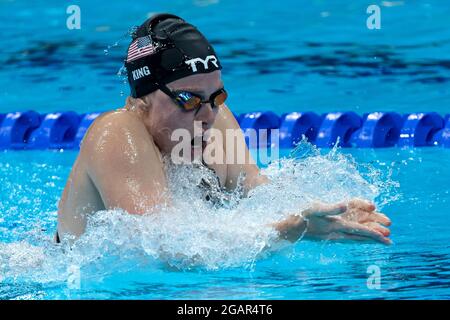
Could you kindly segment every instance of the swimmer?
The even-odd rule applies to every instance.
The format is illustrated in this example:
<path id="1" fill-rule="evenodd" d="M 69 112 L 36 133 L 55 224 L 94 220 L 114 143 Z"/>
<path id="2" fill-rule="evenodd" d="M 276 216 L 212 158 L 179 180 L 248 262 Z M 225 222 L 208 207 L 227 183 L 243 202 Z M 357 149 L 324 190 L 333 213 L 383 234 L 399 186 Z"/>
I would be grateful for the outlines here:
<path id="1" fill-rule="evenodd" d="M 196 28 L 179 17 L 169 14 L 158 14 L 148 19 L 135 31 L 125 59 L 130 91 L 123 108 L 104 113 L 96 119 L 87 131 L 58 205 L 58 224 L 55 238 L 58 242 L 66 236 L 79 237 L 85 230 L 88 217 L 100 210 L 120 208 L 131 214 L 140 215 L 154 211 L 162 205 L 170 205 L 164 162 L 178 142 L 171 139 L 172 133 L 177 129 L 184 129 L 192 135 L 195 121 L 201 124 L 201 130 L 205 132 L 212 128 L 220 131 L 226 137 L 225 130 L 232 129 L 240 132 L 233 150 L 227 150 L 226 138 L 218 148 L 222 149 L 224 158 L 228 152 L 243 151 L 247 159 L 251 159 L 245 140 L 238 123 L 225 103 L 227 95 L 221 76 L 221 64 L 211 44 Z M 368 241 L 390 244 L 389 218 L 377 211 L 373 203 L 360 199 L 334 204 L 314 203 L 306 210 L 294 212 L 282 221 L 274 221 L 271 225 L 278 233 L 280 239 L 294 242 L 299 239 Z M 212 163 L 207 165 L 215 174 L 222 188 L 233 191 L 238 186 L 239 176 L 245 177 L 239 185 L 243 190 L 243 197 L 253 188 L 269 182 L 253 160 L 245 163 Z M 192 142 L 191 155 L 183 153 L 183 157 L 195 155 L 197 150 L 204 150 L 208 143 L 201 143 L 200 147 Z"/>

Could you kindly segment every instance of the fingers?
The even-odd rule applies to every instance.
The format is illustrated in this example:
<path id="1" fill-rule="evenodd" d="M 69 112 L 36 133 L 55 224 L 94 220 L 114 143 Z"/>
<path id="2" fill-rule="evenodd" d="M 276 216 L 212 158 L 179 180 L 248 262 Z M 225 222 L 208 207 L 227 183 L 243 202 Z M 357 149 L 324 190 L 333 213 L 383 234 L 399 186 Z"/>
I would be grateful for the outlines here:
<path id="1" fill-rule="evenodd" d="M 375 205 L 371 202 L 361 199 L 358 198 L 354 198 L 348 202 L 348 207 L 350 208 L 354 208 L 359 209 L 364 211 L 368 211 L 370 212 L 375 210 L 376 209 Z"/>
<path id="2" fill-rule="evenodd" d="M 339 228 L 336 231 L 347 234 L 352 235 L 362 236 L 372 240 L 386 244 L 392 244 L 391 240 L 386 237 L 382 232 L 378 231 L 367 226 L 352 222 L 346 222 L 341 224 Z"/>
<path id="3" fill-rule="evenodd" d="M 366 235 L 359 235 L 343 233 L 345 234 L 345 237 L 343 238 L 353 239 L 363 241 L 373 241 L 381 243 L 386 245 L 390 245 L 392 244 L 392 240 L 379 234 L 374 234 L 370 236 Z"/>
<path id="4" fill-rule="evenodd" d="M 311 215 L 318 216 L 324 216 L 337 215 L 342 213 L 346 211 L 348 206 L 344 203 L 329 204 L 321 203 L 315 203 L 310 207 L 312 208 L 307 209 L 302 212 L 303 216 L 306 217 Z"/>
<path id="5" fill-rule="evenodd" d="M 370 218 L 371 212 L 364 211 L 359 209 L 351 208 L 346 211 L 342 216 L 345 220 L 357 222 L 370 222 L 373 220 Z"/>
<path id="6" fill-rule="evenodd" d="M 369 217 L 369 218 L 371 221 L 379 223 L 386 226 L 390 226 L 392 223 L 390 219 L 385 215 L 381 213 L 377 212 L 372 212 Z"/>
<path id="7" fill-rule="evenodd" d="M 390 235 L 390 231 L 388 228 L 384 227 L 381 225 L 375 222 L 368 222 L 370 223 L 366 223 L 365 225 L 372 229 L 378 231 L 376 232 L 380 232 L 383 236 L 387 237 Z"/>
<path id="8" fill-rule="evenodd" d="M 336 240 L 340 242 L 354 241 L 365 242 L 371 242 L 374 240 L 373 239 L 363 236 L 356 235 L 343 233 L 332 233 L 328 239 L 331 240 Z M 390 239 L 386 238 L 382 243 L 388 245 L 392 244 L 392 242 Z"/>
<path id="9" fill-rule="evenodd" d="M 349 209 L 343 216 L 347 219 L 351 221 L 360 222 L 360 223 L 375 222 L 381 224 L 385 226 L 390 226 L 391 224 L 391 220 L 385 215 L 379 212 L 369 212 L 358 209 Z"/>

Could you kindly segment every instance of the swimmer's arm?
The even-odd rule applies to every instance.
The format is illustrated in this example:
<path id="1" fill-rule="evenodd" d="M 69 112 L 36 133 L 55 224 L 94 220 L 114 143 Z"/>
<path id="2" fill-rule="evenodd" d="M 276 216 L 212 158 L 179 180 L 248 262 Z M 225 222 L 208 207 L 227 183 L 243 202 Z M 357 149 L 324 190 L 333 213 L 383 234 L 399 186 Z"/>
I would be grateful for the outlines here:
<path id="1" fill-rule="evenodd" d="M 300 215 L 289 215 L 287 218 L 281 221 L 270 224 L 269 226 L 274 228 L 278 232 L 278 236 L 279 240 L 286 240 L 293 243 L 297 241 L 302 238 L 306 234 L 307 230 L 307 223 L 305 219 Z"/>
<path id="2" fill-rule="evenodd" d="M 83 143 L 82 152 L 87 152 L 88 162 L 87 172 L 99 192 L 106 209 L 120 208 L 131 214 L 143 214 L 151 211 L 158 205 L 166 202 L 165 196 L 166 182 L 162 164 L 151 139 L 140 123 L 121 123 L 122 119 L 108 119 L 109 123 L 97 125 L 95 129 Z"/>
<path id="3" fill-rule="evenodd" d="M 375 207 L 372 203 L 359 199 L 353 199 L 346 204 L 344 203 L 327 204 L 321 203 L 313 203 L 310 208 L 304 210 L 299 214 L 293 214 L 281 221 L 276 222 L 270 225 L 278 232 L 279 240 L 287 240 L 291 242 L 295 242 L 302 238 L 313 240 L 360 241 L 366 241 L 377 242 L 385 244 L 391 244 L 392 242 L 388 237 L 390 232 L 386 227 L 390 225 L 391 221 L 385 215 L 375 211 Z"/>
<path id="4" fill-rule="evenodd" d="M 269 182 L 268 177 L 262 174 L 254 159 L 250 153 L 245 141 L 244 135 L 239 124 L 228 107 L 224 103 L 220 108 L 214 124 L 214 128 L 218 129 L 222 132 L 223 140 L 223 146 L 226 156 L 234 155 L 233 163 L 227 164 L 227 175 L 225 187 L 230 190 L 232 190 L 236 188 L 239 176 L 244 173 L 245 177 L 243 182 L 244 192 L 246 194 L 252 189 L 258 186 Z M 227 129 L 231 129 L 236 134 L 235 143 L 231 142 L 227 143 Z M 239 156 L 246 161 L 240 165 L 237 161 Z M 234 146 L 234 150 L 227 150 L 227 145 Z"/>

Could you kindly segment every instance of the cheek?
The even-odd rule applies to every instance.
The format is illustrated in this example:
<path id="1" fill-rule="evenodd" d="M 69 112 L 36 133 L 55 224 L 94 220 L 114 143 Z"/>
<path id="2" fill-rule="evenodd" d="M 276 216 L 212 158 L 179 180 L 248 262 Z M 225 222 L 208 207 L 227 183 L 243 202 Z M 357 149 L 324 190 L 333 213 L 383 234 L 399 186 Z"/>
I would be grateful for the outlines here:
<path id="1" fill-rule="evenodd" d="M 220 109 L 220 107 L 217 107 L 213 109 L 214 117 L 214 121 L 216 119 Z"/>
<path id="2" fill-rule="evenodd" d="M 193 112 L 186 112 L 180 109 L 180 108 L 176 108 L 178 109 L 171 114 L 170 122 L 170 126 L 172 130 L 181 129 L 186 129 L 189 131 L 193 131 L 194 116 Z"/>
<path id="3" fill-rule="evenodd" d="M 160 128 L 160 139 L 163 139 L 165 144 L 172 145 L 178 143 L 177 141 L 172 141 L 171 138 L 173 132 L 180 129 L 184 129 L 180 134 L 185 135 L 185 129 L 192 135 L 193 129 L 193 115 L 189 113 L 186 113 L 181 110 L 177 110 L 169 114 L 168 112 L 165 117 L 160 118 L 159 122 L 156 126 Z"/>

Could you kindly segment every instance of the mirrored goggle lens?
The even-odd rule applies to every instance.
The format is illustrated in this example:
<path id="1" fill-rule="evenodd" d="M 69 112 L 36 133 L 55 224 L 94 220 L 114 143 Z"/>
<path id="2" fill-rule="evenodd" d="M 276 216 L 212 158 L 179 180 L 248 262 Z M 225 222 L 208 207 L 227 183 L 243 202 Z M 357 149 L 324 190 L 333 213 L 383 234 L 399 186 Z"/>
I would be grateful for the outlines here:
<path id="1" fill-rule="evenodd" d="M 224 89 L 221 93 L 214 98 L 214 106 L 217 107 L 218 107 L 224 103 L 227 98 L 227 93 Z"/>
<path id="2" fill-rule="evenodd" d="M 177 99 L 181 104 L 185 110 L 192 110 L 200 107 L 202 103 L 202 101 L 200 97 L 194 96 L 194 95 L 190 93 L 185 92 L 179 94 Z M 211 107 L 217 107 L 223 104 L 227 98 L 227 92 L 223 89 L 218 95 L 214 97 L 213 104 Z"/>
<path id="3" fill-rule="evenodd" d="M 197 97 L 192 97 L 187 100 L 183 102 L 183 106 L 185 110 L 192 110 L 197 108 L 200 107 L 201 103 L 201 99 Z"/>

